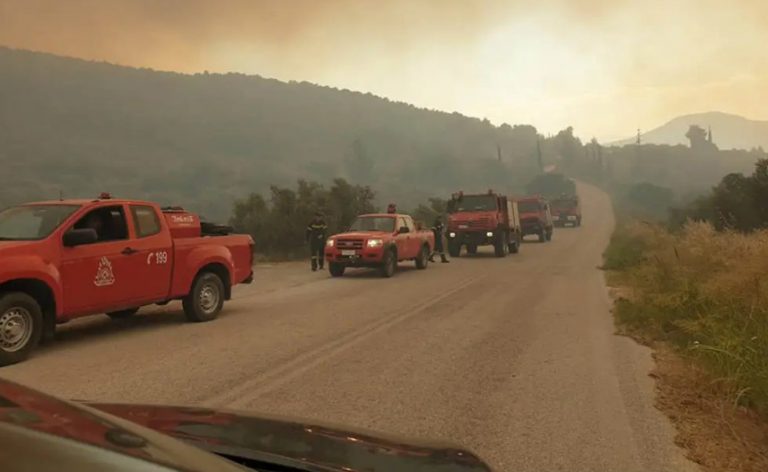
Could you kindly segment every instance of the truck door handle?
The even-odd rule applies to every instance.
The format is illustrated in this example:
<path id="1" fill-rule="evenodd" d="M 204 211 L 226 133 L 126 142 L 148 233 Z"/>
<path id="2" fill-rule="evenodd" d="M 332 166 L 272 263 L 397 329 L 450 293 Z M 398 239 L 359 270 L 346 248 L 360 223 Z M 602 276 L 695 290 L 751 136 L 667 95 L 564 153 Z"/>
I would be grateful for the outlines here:
<path id="1" fill-rule="evenodd" d="M 127 247 L 121 251 L 121 254 L 126 255 L 130 255 L 134 254 L 138 252 L 139 251 L 130 247 Z"/>

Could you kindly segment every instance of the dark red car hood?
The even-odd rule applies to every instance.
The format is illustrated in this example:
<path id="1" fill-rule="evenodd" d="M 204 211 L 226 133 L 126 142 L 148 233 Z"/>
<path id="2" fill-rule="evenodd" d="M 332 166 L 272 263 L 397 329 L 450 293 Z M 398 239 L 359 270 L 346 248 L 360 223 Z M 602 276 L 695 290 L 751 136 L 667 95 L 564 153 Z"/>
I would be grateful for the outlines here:
<path id="1" fill-rule="evenodd" d="M 491 469 L 472 453 L 449 444 L 408 440 L 385 436 L 381 434 L 317 424 L 312 421 L 299 421 L 275 417 L 253 416 L 247 414 L 198 408 L 116 404 L 88 404 L 95 408 L 195 445 L 206 450 L 227 456 L 241 457 L 316 471 L 434 471 L 449 472 L 490 471 Z"/>

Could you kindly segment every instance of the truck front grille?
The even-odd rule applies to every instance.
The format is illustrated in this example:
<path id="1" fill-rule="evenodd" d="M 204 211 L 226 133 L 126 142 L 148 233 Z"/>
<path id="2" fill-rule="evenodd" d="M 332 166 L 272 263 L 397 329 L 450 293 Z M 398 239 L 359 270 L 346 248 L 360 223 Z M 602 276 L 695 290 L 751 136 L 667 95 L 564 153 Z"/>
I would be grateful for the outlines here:
<path id="1" fill-rule="evenodd" d="M 363 241 L 358 239 L 354 240 L 348 239 L 339 239 L 336 243 L 337 249 L 363 249 Z"/>
<path id="2" fill-rule="evenodd" d="M 452 227 L 456 228 L 460 228 L 465 226 L 468 228 L 486 228 L 491 225 L 491 220 L 488 218 L 482 218 L 475 220 L 461 220 L 453 222 Z"/>

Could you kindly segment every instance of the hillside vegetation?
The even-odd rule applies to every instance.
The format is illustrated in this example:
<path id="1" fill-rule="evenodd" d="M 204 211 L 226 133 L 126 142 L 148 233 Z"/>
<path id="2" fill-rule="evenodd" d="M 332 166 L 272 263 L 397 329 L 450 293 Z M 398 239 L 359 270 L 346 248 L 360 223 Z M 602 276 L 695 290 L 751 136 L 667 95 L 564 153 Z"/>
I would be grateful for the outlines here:
<path id="1" fill-rule="evenodd" d="M 426 110 L 366 94 L 301 83 L 290 83 L 239 74 L 205 74 L 187 75 L 131 68 L 0 48 L 0 165 L 6 178 L 0 188 L 0 205 L 52 197 L 97 195 L 100 191 L 188 206 L 212 218 L 228 219 L 235 200 L 256 192 L 267 193 L 271 185 L 292 185 L 300 178 L 330 184 L 337 177 L 372 187 L 383 201 L 392 199 L 411 207 L 433 195 L 447 195 L 458 189 L 487 189 L 489 185 L 507 192 L 521 187 L 538 169 L 536 148 L 537 130 L 531 126 L 495 126 L 487 121 L 449 113 Z"/>
<path id="2" fill-rule="evenodd" d="M 165 204 L 183 205 L 213 220 L 228 221 L 236 209 L 243 216 L 243 201 L 260 202 L 248 196 L 257 195 L 270 208 L 280 202 L 273 189 L 293 189 L 299 180 L 330 189 L 338 179 L 372 192 L 371 206 L 379 210 L 392 200 L 403 210 L 418 210 L 421 217 L 430 218 L 442 211 L 442 201 L 454 192 L 495 190 L 514 195 L 526 193 L 528 184 L 545 169 L 597 183 L 613 192 L 616 199 L 631 202 L 636 210 L 657 219 L 665 219 L 670 207 L 681 206 L 716 185 L 724 174 L 749 171 L 758 159 L 768 157 L 761 149 L 724 151 L 701 136 L 702 130 L 684 136 L 690 145 L 629 145 L 611 148 L 594 141 L 583 143 L 570 127 L 545 138 L 532 125 L 495 126 L 486 120 L 422 109 L 366 94 L 303 83 L 290 83 L 239 74 L 180 74 L 124 67 L 36 53 L 0 48 L 0 167 L 5 178 L 0 188 L 0 206 L 62 195 L 87 197 L 107 190 L 118 196 L 150 199 Z M 292 216 L 303 219 L 303 211 Z"/>

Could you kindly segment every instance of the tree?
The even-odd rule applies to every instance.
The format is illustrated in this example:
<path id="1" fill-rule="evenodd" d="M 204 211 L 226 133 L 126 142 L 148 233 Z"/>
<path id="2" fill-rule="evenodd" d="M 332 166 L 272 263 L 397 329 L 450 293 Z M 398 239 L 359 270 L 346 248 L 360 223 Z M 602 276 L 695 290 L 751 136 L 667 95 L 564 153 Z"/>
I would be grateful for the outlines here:
<path id="1" fill-rule="evenodd" d="M 335 179 L 330 190 L 316 182 L 298 180 L 296 190 L 272 185 L 270 191 L 271 195 L 268 203 L 261 195 L 253 193 L 244 199 L 235 201 L 233 208 L 233 216 L 230 221 L 233 227 L 238 231 L 250 234 L 256 243 L 257 252 L 286 257 L 305 254 L 305 227 L 316 211 L 324 213 L 331 233 L 339 232 L 347 228 L 358 214 L 373 212 L 374 192 L 367 186 L 351 185 L 343 179 Z"/>
<path id="2" fill-rule="evenodd" d="M 644 182 L 631 186 L 624 196 L 623 203 L 634 214 L 641 217 L 662 220 L 666 219 L 674 202 L 674 194 L 672 190 L 668 188 L 659 186 L 648 182 Z"/>
<path id="3" fill-rule="evenodd" d="M 694 150 L 716 150 L 715 146 L 710 140 L 711 135 L 703 128 L 697 125 L 691 125 L 685 136 L 690 140 L 690 148 Z"/>
<path id="4" fill-rule="evenodd" d="M 375 164 L 372 158 L 367 151 L 361 140 L 358 138 L 353 141 L 352 148 L 352 153 L 347 161 L 350 177 L 355 181 L 369 183 L 373 181 L 375 176 L 374 169 Z"/>
<path id="5" fill-rule="evenodd" d="M 693 202 L 683 209 L 677 211 L 673 222 L 678 224 L 688 218 L 708 221 L 719 230 L 730 229 L 747 232 L 768 227 L 768 211 L 765 204 L 768 198 L 768 160 L 760 159 L 755 165 L 755 171 L 749 176 L 739 173 L 731 173 L 725 176 L 717 186 L 713 188 L 710 194 Z"/>

